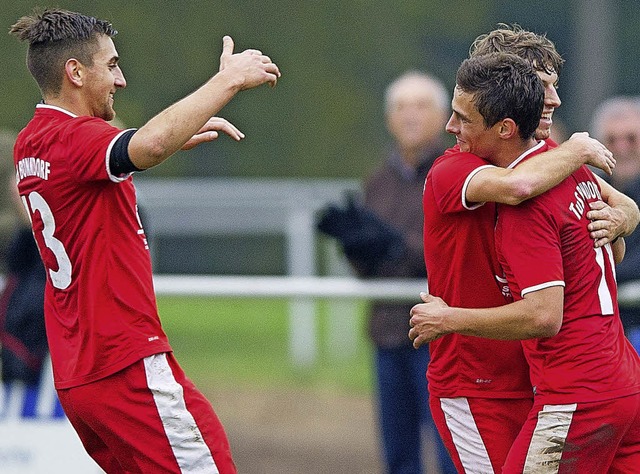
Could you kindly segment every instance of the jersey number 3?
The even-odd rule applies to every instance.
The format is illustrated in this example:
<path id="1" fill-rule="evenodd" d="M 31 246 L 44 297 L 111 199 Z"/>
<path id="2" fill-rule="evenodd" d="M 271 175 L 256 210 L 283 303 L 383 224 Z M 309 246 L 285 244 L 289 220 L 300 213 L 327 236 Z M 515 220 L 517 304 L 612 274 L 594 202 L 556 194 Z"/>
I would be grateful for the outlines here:
<path id="1" fill-rule="evenodd" d="M 54 237 L 56 226 L 55 220 L 52 212 L 49 206 L 43 197 L 38 192 L 31 192 L 28 196 L 28 204 L 26 196 L 22 196 L 22 201 L 26 208 L 30 218 L 38 211 L 43 223 L 43 227 L 42 231 L 44 242 L 47 248 L 51 250 L 55 257 L 58 265 L 58 270 L 55 271 L 49 268 L 48 271 L 53 286 L 62 290 L 66 289 L 71 283 L 72 265 L 65 248 L 61 241 Z"/>

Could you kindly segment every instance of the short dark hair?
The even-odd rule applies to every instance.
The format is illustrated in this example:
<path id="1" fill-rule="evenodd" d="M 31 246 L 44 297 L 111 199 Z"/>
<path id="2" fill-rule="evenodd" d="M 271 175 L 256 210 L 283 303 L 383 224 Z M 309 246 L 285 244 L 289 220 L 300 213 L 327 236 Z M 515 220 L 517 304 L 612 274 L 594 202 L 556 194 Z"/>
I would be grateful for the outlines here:
<path id="1" fill-rule="evenodd" d="M 531 138 L 539 124 L 544 104 L 544 86 L 530 63 L 516 55 L 503 53 L 495 53 L 468 58 L 462 63 L 457 72 L 456 79 L 456 86 L 463 91 L 473 95 L 475 106 L 483 118 L 487 129 L 503 119 L 512 118 L 518 127 L 521 138 L 525 140 Z"/>
<path id="2" fill-rule="evenodd" d="M 470 48 L 470 57 L 498 52 L 514 54 L 530 62 L 537 71 L 543 71 L 547 73 L 556 73 L 560 75 L 564 60 L 558 52 L 553 42 L 547 38 L 545 34 L 537 34 L 523 29 L 517 24 L 511 25 L 500 23 L 496 29 L 486 34 L 481 35 L 476 38 Z"/>
<path id="3" fill-rule="evenodd" d="M 10 33 L 22 41 L 26 41 L 29 45 L 27 56 L 27 67 L 39 86 L 43 94 L 57 94 L 60 90 L 62 82 L 62 71 L 67 60 L 73 57 L 88 66 L 93 66 L 93 56 L 97 49 L 99 35 L 114 36 L 118 33 L 108 21 L 98 19 L 78 13 L 60 9 L 47 9 L 41 10 L 35 9 L 30 16 L 22 16 L 10 29 Z"/>

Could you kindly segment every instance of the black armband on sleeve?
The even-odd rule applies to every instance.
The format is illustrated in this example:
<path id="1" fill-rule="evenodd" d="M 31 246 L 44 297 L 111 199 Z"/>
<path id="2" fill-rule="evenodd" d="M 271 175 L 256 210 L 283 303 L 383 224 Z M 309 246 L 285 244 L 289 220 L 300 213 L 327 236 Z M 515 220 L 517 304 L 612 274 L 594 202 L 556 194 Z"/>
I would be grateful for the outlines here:
<path id="1" fill-rule="evenodd" d="M 128 152 L 128 145 L 133 135 L 136 133 L 137 129 L 133 129 L 123 132 L 113 145 L 109 158 L 109 165 L 110 171 L 113 176 L 121 176 L 136 171 L 143 171 L 135 166 L 130 159 Z"/>

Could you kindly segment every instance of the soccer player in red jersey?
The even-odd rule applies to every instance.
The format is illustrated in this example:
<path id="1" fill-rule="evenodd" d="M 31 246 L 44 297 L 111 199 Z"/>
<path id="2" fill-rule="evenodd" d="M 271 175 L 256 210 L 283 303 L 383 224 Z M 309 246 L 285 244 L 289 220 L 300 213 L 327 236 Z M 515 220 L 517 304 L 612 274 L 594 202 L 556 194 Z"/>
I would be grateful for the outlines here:
<path id="1" fill-rule="evenodd" d="M 236 472 L 225 431 L 206 398 L 189 381 L 174 358 L 159 319 L 152 281 L 151 262 L 145 234 L 138 216 L 132 173 L 157 165 L 181 148 L 188 149 L 217 137 L 220 131 L 239 141 L 244 135 L 227 121 L 213 116 L 240 91 L 268 83 L 274 86 L 280 74 L 278 67 L 257 49 L 234 54 L 232 38 L 224 37 L 219 71 L 197 90 L 160 113 L 139 129 L 120 130 L 106 122 L 114 119 L 114 94 L 126 85 L 112 37 L 117 33 L 108 22 L 73 12 L 50 8 L 19 19 L 10 32 L 28 44 L 27 64 L 42 93 L 43 102 L 36 107 L 35 116 L 19 134 L 14 148 L 17 188 L 31 219 L 34 233 L 48 276 L 45 294 L 45 317 L 56 387 L 62 406 L 89 454 L 108 473 L 141 472 Z"/>
<path id="2" fill-rule="evenodd" d="M 505 270 L 510 289 L 517 301 L 507 305 L 484 309 L 450 308 L 436 296 L 424 296 L 425 303 L 412 308 L 410 337 L 419 345 L 447 334 L 507 340 L 522 339 L 535 395 L 533 406 L 506 459 L 502 473 L 536 472 L 555 473 L 593 472 L 633 472 L 640 461 L 637 447 L 640 442 L 640 359 L 624 336 L 617 308 L 614 263 L 624 253 L 624 240 L 596 247 L 589 229 L 589 203 L 602 201 L 602 195 L 598 180 L 584 165 L 553 189 L 518 206 L 499 205 L 496 238 L 498 262 Z M 533 155 L 544 151 L 548 144 L 534 140 L 531 123 L 536 114 L 524 114 L 517 100 L 505 101 L 505 85 L 515 83 L 495 74 L 496 60 L 494 56 L 477 56 L 464 62 L 459 71 L 449 127 L 455 133 L 461 148 L 486 157 L 495 165 L 521 168 L 536 159 Z M 486 472 L 471 466 L 467 472 Z"/>
<path id="3" fill-rule="evenodd" d="M 604 147 L 584 134 L 575 134 L 560 147 L 533 158 L 517 170 L 500 169 L 474 154 L 461 151 L 460 145 L 447 150 L 426 181 L 424 197 L 425 222 L 424 227 L 425 254 L 430 292 L 463 307 L 490 307 L 511 302 L 505 279 L 496 259 L 494 242 L 495 202 L 516 204 L 545 190 L 558 183 L 585 162 L 601 167 L 611 155 Z M 519 342 L 493 341 L 452 333 L 431 343 L 432 361 L 427 375 L 431 392 L 431 406 L 439 431 L 462 472 L 499 472 L 510 446 L 525 420 L 532 398 L 527 369 Z M 545 37 L 514 27 L 504 26 L 476 39 L 471 51 L 472 55 L 502 51 L 515 53 L 531 63 L 544 84 L 544 105 L 535 137 L 540 140 L 549 139 L 553 110 L 561 104 L 556 85 L 563 61 L 552 42 Z M 637 208 L 634 202 L 604 183 L 603 194 L 610 207 L 601 202 L 592 203 L 589 213 L 591 234 L 600 246 L 622 233 L 630 234 L 638 220 Z M 557 146 L 548 140 L 550 146 Z"/>

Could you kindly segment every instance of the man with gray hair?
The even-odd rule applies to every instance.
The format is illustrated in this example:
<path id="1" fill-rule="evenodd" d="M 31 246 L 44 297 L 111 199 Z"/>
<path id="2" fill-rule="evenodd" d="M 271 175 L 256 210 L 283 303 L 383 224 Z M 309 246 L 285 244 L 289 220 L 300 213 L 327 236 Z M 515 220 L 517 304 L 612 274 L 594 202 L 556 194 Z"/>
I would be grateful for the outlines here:
<path id="1" fill-rule="evenodd" d="M 358 276 L 380 278 L 425 278 L 422 238 L 422 193 L 425 177 L 433 162 L 444 148 L 443 134 L 449 107 L 449 93 L 440 80 L 419 71 L 409 71 L 396 78 L 387 88 L 385 94 L 385 112 L 387 129 L 393 141 L 385 159 L 377 166 L 364 185 L 364 204 L 350 201 L 345 208 L 330 206 L 320 218 L 319 230 L 338 239 L 348 259 Z M 368 322 L 368 333 L 374 345 L 379 419 L 386 472 L 392 474 L 425 472 L 421 454 L 424 431 L 430 428 L 439 452 L 439 463 L 442 474 L 456 473 L 453 465 L 433 425 L 428 404 L 428 394 L 425 374 L 429 359 L 429 347 L 414 350 L 406 335 L 409 328 L 407 316 L 412 304 L 380 301 L 372 304 Z"/>
<path id="2" fill-rule="evenodd" d="M 617 161 L 616 172 L 611 176 L 606 178 L 614 187 L 633 199 L 636 203 L 640 203 L 640 98 L 629 96 L 616 96 L 606 100 L 599 105 L 592 118 L 591 131 L 592 135 L 606 146 L 614 155 Z M 626 242 L 626 251 L 625 258 L 616 268 L 616 275 L 618 283 L 622 285 L 627 282 L 640 280 L 640 233 L 636 232 L 624 238 Z M 640 306 L 620 303 L 620 314 L 628 337 L 636 349 L 640 353 Z"/>

